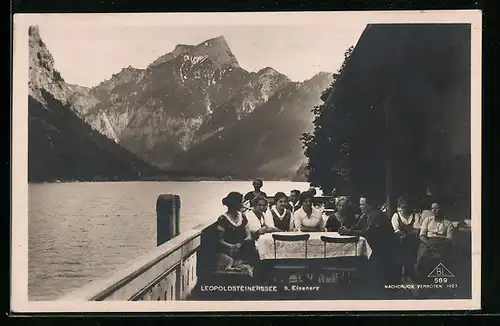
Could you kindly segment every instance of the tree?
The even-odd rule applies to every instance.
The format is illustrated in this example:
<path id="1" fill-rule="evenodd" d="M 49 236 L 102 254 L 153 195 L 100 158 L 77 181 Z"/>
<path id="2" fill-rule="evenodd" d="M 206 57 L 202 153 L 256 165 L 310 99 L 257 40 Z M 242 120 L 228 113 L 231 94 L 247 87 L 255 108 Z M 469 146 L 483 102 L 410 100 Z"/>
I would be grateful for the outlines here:
<path id="1" fill-rule="evenodd" d="M 333 76 L 333 83 L 322 94 L 321 99 L 324 103 L 314 108 L 314 131 L 309 134 L 303 134 L 302 138 L 305 154 L 309 159 L 307 169 L 308 180 L 312 186 L 319 187 L 325 192 L 330 192 L 335 188 L 337 193 L 357 197 L 364 193 L 380 204 L 385 201 L 389 184 L 399 194 L 407 194 L 407 189 L 420 190 L 418 183 L 421 179 L 419 172 L 400 169 L 401 166 L 412 168 L 418 160 L 413 158 L 409 152 L 410 161 L 391 162 L 391 152 L 405 153 L 409 150 L 421 146 L 411 141 L 420 139 L 417 127 L 411 124 L 421 125 L 418 111 L 404 109 L 397 104 L 397 96 L 394 91 L 393 82 L 369 84 L 369 87 L 360 87 L 356 75 L 346 76 L 344 70 L 351 58 L 353 47 L 346 50 L 343 64 Z M 403 125 L 403 130 L 388 121 L 387 107 L 392 107 L 391 119 L 398 120 L 398 124 Z M 387 178 L 387 162 L 392 163 L 391 174 L 398 174 L 391 180 Z M 396 129 L 403 143 L 393 140 Z M 337 85 L 340 78 L 345 86 L 340 91 Z M 399 110 L 394 110 L 395 105 Z"/>
<path id="2" fill-rule="evenodd" d="M 353 46 L 345 51 L 345 59 L 339 70 L 333 75 L 334 79 L 329 88 L 325 90 L 320 99 L 325 103 L 314 108 L 314 131 L 309 134 L 303 134 L 302 138 L 305 154 L 309 159 L 307 169 L 308 180 L 312 186 L 320 187 L 324 192 L 331 192 L 334 187 L 337 193 L 357 197 L 363 194 L 370 196 L 372 200 L 381 204 L 386 201 L 386 195 L 392 195 L 390 189 L 399 195 L 403 194 L 413 196 L 407 192 L 421 192 L 420 182 L 424 179 L 421 175 L 422 170 L 415 168 L 422 162 L 413 151 L 420 152 L 421 144 L 417 143 L 422 139 L 420 133 L 424 132 L 422 120 L 422 110 L 407 109 L 406 105 L 402 105 L 400 94 L 405 92 L 398 82 L 392 79 L 394 75 L 391 70 L 386 71 L 383 79 L 367 80 L 364 74 L 362 82 L 356 73 L 347 75 L 344 70 L 351 58 Z M 398 161 L 393 161 L 392 153 L 398 153 Z M 343 88 L 339 89 L 338 82 L 342 79 Z M 387 174 L 388 162 L 392 163 L 389 168 L 392 172 Z M 398 121 L 395 125 L 389 120 Z M 402 98 L 407 98 L 407 94 L 403 94 Z M 354 68 L 359 72 L 359 66 Z M 388 179 L 389 174 L 394 178 Z"/>
<path id="3" fill-rule="evenodd" d="M 351 55 L 354 48 L 352 45 L 346 51 L 344 55 L 344 60 L 337 72 L 333 74 L 333 80 L 330 86 L 321 94 L 321 100 L 325 103 L 315 106 L 312 110 L 314 117 L 314 130 L 310 133 L 304 133 L 301 138 L 305 154 L 309 159 L 306 167 L 308 180 L 312 186 L 319 187 L 326 193 L 331 193 L 334 187 L 341 193 L 350 193 L 351 149 L 351 145 L 347 138 L 342 136 L 348 134 L 350 116 L 349 112 L 330 108 L 326 111 L 327 101 Z"/>
<path id="4" fill-rule="evenodd" d="M 387 30 L 367 36 L 358 43 L 359 51 L 347 50 L 343 65 L 334 76 L 334 81 L 321 97 L 324 103 L 312 109 L 315 116 L 313 132 L 302 136 L 304 150 L 308 160 L 308 182 L 328 193 L 335 187 L 338 194 L 357 196 L 365 194 L 382 204 L 389 197 L 391 204 L 396 196 L 405 195 L 416 200 L 423 195 L 427 187 L 443 201 L 466 207 L 470 199 L 470 71 L 469 67 L 470 57 L 466 31 L 459 37 L 453 32 L 425 32 L 407 27 L 412 30 L 399 30 L 392 39 L 387 36 Z M 463 208 L 459 214 L 467 214 L 467 208 Z M 430 41 L 430 35 L 437 38 Z"/>

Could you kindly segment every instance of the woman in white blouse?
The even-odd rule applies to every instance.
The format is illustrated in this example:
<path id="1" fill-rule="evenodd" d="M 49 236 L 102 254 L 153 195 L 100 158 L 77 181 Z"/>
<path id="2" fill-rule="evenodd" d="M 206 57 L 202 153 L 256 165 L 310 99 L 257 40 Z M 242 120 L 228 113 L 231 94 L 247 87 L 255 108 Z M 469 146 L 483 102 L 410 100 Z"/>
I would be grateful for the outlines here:
<path id="1" fill-rule="evenodd" d="M 274 227 L 274 223 L 267 210 L 268 206 L 268 201 L 265 197 L 258 195 L 252 201 L 252 205 L 253 209 L 245 214 L 247 218 L 250 231 L 253 239 L 257 240 L 259 236 L 266 233 L 277 232 L 282 231 Z"/>
<path id="2" fill-rule="evenodd" d="M 274 226 L 278 229 L 282 231 L 290 231 L 290 226 L 292 222 L 292 212 L 287 209 L 287 198 L 284 192 L 277 192 L 274 197 L 275 205 L 272 206 L 270 210 Z"/>
<path id="3" fill-rule="evenodd" d="M 323 217 L 323 213 L 317 208 L 313 207 L 313 202 L 314 194 L 307 192 L 303 192 L 300 197 L 301 208 L 294 212 L 293 221 L 293 231 L 314 232 L 321 232 L 325 231 L 325 222 Z"/>
<path id="4" fill-rule="evenodd" d="M 419 237 L 418 237 L 421 221 L 420 214 L 413 211 L 409 204 L 407 199 L 403 196 L 398 198 L 397 205 L 397 212 L 392 216 L 391 223 L 395 233 L 398 237 L 399 241 L 399 250 L 398 255 L 403 275 L 408 276 L 413 276 L 412 274 L 414 269 L 413 266 L 415 263 L 415 257 L 419 244 Z"/>
<path id="5" fill-rule="evenodd" d="M 409 236 L 414 236 L 416 237 L 419 231 L 421 221 L 420 215 L 412 210 L 407 200 L 403 195 L 397 200 L 397 212 L 392 216 L 391 223 L 395 232 L 402 240 Z"/>

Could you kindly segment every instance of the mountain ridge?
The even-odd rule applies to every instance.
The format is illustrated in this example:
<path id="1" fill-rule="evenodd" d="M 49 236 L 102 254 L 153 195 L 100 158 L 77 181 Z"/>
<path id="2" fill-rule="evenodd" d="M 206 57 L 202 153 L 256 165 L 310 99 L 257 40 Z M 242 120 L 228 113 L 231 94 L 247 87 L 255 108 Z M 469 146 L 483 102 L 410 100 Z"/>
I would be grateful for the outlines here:
<path id="1" fill-rule="evenodd" d="M 253 113 L 242 119 L 241 123 L 230 126 L 213 135 L 204 142 L 179 156 L 172 168 L 175 170 L 183 167 L 197 173 L 213 173 L 218 174 L 225 173 L 247 177 L 255 174 L 269 178 L 276 178 L 301 179 L 297 174 L 301 169 L 306 159 L 302 151 L 302 144 L 300 138 L 302 133 L 311 131 L 313 117 L 311 109 L 315 105 L 319 104 L 322 91 L 332 82 L 332 75 L 325 73 L 319 73 L 305 82 L 292 82 L 271 97 L 269 101 L 255 109 Z M 223 157 L 216 154 L 224 151 Z"/>
<path id="2" fill-rule="evenodd" d="M 224 37 L 218 36 L 195 45 L 177 44 L 172 51 L 160 56 L 144 69 L 127 66 L 95 86 L 89 87 L 67 84 L 55 70 L 53 60 L 47 48 L 40 45 L 41 39 L 36 27 L 37 37 L 32 39 L 42 60 L 33 80 L 35 84 L 47 90 L 54 98 L 67 107 L 94 130 L 161 171 L 165 169 L 184 175 L 194 175 L 251 178 L 251 174 L 260 173 L 274 179 L 290 178 L 295 179 L 304 161 L 300 138 L 302 131 L 312 126 L 312 108 L 319 100 L 318 90 L 331 79 L 328 73 L 319 73 L 304 82 L 293 82 L 285 75 L 270 67 L 264 67 L 253 73 L 242 69 Z M 218 137 L 231 134 L 235 130 L 259 129 L 259 120 L 266 121 L 273 117 L 284 117 L 282 122 L 297 129 L 292 132 L 285 132 L 286 153 L 279 149 L 280 144 L 271 141 L 278 156 L 262 149 L 262 143 L 246 145 L 256 152 L 260 151 L 270 157 L 260 159 L 254 170 L 245 171 L 215 168 L 209 161 L 206 165 L 211 169 L 198 169 L 195 164 L 179 164 L 189 156 L 202 163 L 206 158 L 197 154 L 206 150 L 216 151 L 216 157 L 209 156 L 215 163 L 227 155 L 217 142 Z M 244 166 L 241 161 L 253 161 L 248 156 L 239 155 L 237 160 L 231 159 L 234 164 Z M 273 131 L 265 131 L 264 141 L 269 141 L 269 135 L 279 136 Z M 44 101 L 32 86 L 33 98 Z M 265 122 L 264 124 L 279 131 L 281 127 Z"/>
<path id="3" fill-rule="evenodd" d="M 28 28 L 29 40 L 29 68 L 28 117 L 28 182 L 41 182 L 55 180 L 79 180 L 86 181 L 98 179 L 103 180 L 138 180 L 144 177 L 162 173 L 161 170 L 150 165 L 93 129 L 80 118 L 70 99 L 75 91 L 86 92 L 87 88 L 76 85 L 68 85 L 54 66 L 54 59 L 42 40 L 37 27 Z"/>
<path id="4" fill-rule="evenodd" d="M 174 50 L 161 56 L 147 66 L 146 70 L 166 63 L 184 54 L 189 53 L 196 56 L 205 57 L 211 60 L 216 65 L 213 67 L 219 68 L 222 66 L 229 66 L 241 68 L 236 58 L 230 49 L 228 44 L 223 35 L 222 35 L 206 40 L 195 45 L 181 44 L 177 44 L 174 48 Z"/>
<path id="5" fill-rule="evenodd" d="M 265 102 L 275 92 L 290 82 L 289 78 L 270 67 L 266 67 L 256 72 L 249 72 L 241 68 L 223 36 L 219 36 L 194 45 L 176 45 L 173 51 L 161 56 L 143 70 L 132 68 L 118 73 L 88 92 L 80 92 L 73 101 L 77 104 L 84 103 L 92 104 L 90 108 L 79 109 L 84 119 L 94 128 L 149 162 L 163 168 L 170 166 L 175 155 L 204 140 L 228 123 L 233 123 L 252 112 L 259 105 Z M 78 100 L 79 95 L 87 98 L 83 101 Z M 123 74 L 127 78 L 120 78 Z"/>

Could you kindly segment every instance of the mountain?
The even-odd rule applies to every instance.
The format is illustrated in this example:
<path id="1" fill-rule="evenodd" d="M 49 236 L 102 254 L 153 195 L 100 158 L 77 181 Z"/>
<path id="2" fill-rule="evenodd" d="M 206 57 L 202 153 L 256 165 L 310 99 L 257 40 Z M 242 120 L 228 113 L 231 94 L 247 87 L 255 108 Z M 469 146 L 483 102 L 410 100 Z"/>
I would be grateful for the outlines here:
<path id="1" fill-rule="evenodd" d="M 250 114 L 240 119 L 237 123 L 223 129 L 192 148 L 176 157 L 172 170 L 188 170 L 196 173 L 213 174 L 226 174 L 242 178 L 248 178 L 258 175 L 264 178 L 279 179 L 302 179 L 299 175 L 300 169 L 304 164 L 305 159 L 300 138 L 302 133 L 311 131 L 313 116 L 311 109 L 320 102 L 320 97 L 323 90 L 329 86 L 332 80 L 332 75 L 327 73 L 319 73 L 310 79 L 301 83 L 289 82 L 287 86 L 270 97 L 268 101 L 258 107 Z"/>
<path id="2" fill-rule="evenodd" d="M 100 133 L 94 130 L 79 117 L 74 111 L 73 103 L 67 99 L 73 99 L 73 92 L 86 92 L 85 88 L 66 84 L 60 74 L 54 67 L 54 62 L 53 58 L 40 37 L 38 27 L 29 27 L 29 82 L 28 115 L 29 119 L 28 138 L 28 181 L 37 182 L 56 180 L 118 180 L 122 179 L 133 180 L 162 172 L 140 159 Z"/>
<path id="3" fill-rule="evenodd" d="M 72 93 L 71 89 L 66 84 L 60 73 L 54 68 L 54 59 L 40 36 L 38 27 L 34 26 L 31 26 L 28 31 L 29 35 L 29 82 L 28 80 L 29 95 L 45 106 L 46 102 L 42 93 L 44 91 L 52 96 L 56 100 L 66 104 L 67 99 Z"/>
<path id="4" fill-rule="evenodd" d="M 292 181 L 305 182 L 308 180 L 308 172 L 307 168 L 308 166 L 308 162 L 307 160 L 303 160 L 303 161 L 297 170 L 294 176 L 292 176 Z"/>
<path id="5" fill-rule="evenodd" d="M 145 69 L 126 68 L 92 89 L 81 89 L 72 99 L 79 114 L 95 129 L 106 135 L 137 155 L 158 166 L 167 167 L 171 165 L 175 155 L 185 151 L 214 133 L 248 115 L 259 105 L 264 103 L 271 96 L 291 81 L 286 76 L 271 68 L 267 68 L 255 73 L 242 69 L 224 38 L 220 36 L 195 45 L 177 45 L 173 51 L 157 59 Z"/>
<path id="6" fill-rule="evenodd" d="M 30 31 L 30 45 L 32 52 L 30 56 L 30 94 L 34 117 L 47 123 L 33 122 L 35 143 L 55 139 L 53 127 L 63 132 L 56 145 L 39 144 L 42 153 L 55 146 L 66 150 L 99 144 L 94 151 L 82 151 L 88 158 L 79 157 L 80 161 L 98 162 L 97 156 L 110 162 L 117 162 L 116 157 L 121 157 L 124 162 L 137 162 L 132 170 L 137 172 L 142 169 L 159 171 L 160 177 L 152 172 L 149 178 L 169 178 L 173 175 L 186 179 L 212 177 L 250 178 L 259 175 L 266 178 L 303 180 L 304 157 L 300 136 L 311 129 L 313 116 L 311 109 L 319 102 L 321 93 L 331 82 L 331 74 L 321 73 L 303 82 L 294 82 L 271 67 L 265 67 L 254 73 L 242 68 L 222 35 L 194 45 L 178 44 L 172 51 L 161 56 L 143 69 L 128 66 L 92 88 L 66 83 L 54 67 L 53 59 L 39 35 L 38 29 L 34 26 Z M 35 102 L 46 108 L 57 108 L 57 116 L 49 116 Z M 86 139 L 85 145 L 65 134 L 73 132 Z M 53 163 L 65 155 L 54 154 Z M 64 126 L 64 118 L 71 122 L 69 129 Z M 64 141 L 73 142 L 75 146 L 63 146 Z M 97 171 L 90 162 L 89 169 Z M 111 165 L 106 171 L 110 175 Z M 112 151 L 113 158 L 108 157 Z"/>
<path id="7" fill-rule="evenodd" d="M 236 123 L 244 117 L 250 114 L 260 105 L 265 104 L 273 94 L 282 89 L 291 81 L 288 78 L 270 67 L 267 67 L 260 70 L 256 73 L 253 72 L 249 74 L 248 83 L 241 87 L 237 94 L 230 98 L 229 100 L 214 108 L 212 113 L 206 118 L 195 133 L 195 138 L 192 145 L 197 144 L 214 134 L 221 131 L 223 128 Z"/>

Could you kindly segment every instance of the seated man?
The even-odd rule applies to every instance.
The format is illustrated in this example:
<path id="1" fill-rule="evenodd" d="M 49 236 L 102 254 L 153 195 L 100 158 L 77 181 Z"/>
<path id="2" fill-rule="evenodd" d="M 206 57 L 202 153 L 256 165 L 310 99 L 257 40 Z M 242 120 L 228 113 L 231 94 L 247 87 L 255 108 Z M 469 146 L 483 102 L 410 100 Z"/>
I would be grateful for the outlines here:
<path id="1" fill-rule="evenodd" d="M 376 289 L 382 289 L 381 284 L 393 283 L 397 277 L 398 271 L 394 249 L 396 246 L 396 239 L 389 218 L 373 204 L 371 200 L 365 196 L 360 197 L 360 208 L 362 215 L 358 220 L 355 226 L 351 227 L 344 226 L 339 228 L 338 232 L 342 235 L 354 235 L 364 237 L 372 249 L 372 254 L 369 260 L 371 266 L 369 276 L 370 282 Z"/>
<path id="2" fill-rule="evenodd" d="M 440 263 L 442 263 L 446 266 L 452 263 L 452 249 L 454 230 L 452 222 L 448 219 L 444 217 L 441 211 L 440 203 L 435 199 L 432 203 L 431 210 L 433 215 L 423 219 L 421 226 L 419 237 L 421 242 L 417 253 L 416 272 L 418 277 L 423 278 L 427 278 L 428 274 Z"/>
<path id="3" fill-rule="evenodd" d="M 293 213 L 299 209 L 301 208 L 300 201 L 299 201 L 301 193 L 300 191 L 295 189 L 290 192 L 290 200 L 287 206 L 287 209 L 291 211 Z"/>

